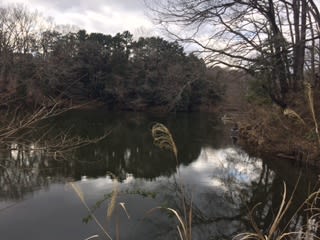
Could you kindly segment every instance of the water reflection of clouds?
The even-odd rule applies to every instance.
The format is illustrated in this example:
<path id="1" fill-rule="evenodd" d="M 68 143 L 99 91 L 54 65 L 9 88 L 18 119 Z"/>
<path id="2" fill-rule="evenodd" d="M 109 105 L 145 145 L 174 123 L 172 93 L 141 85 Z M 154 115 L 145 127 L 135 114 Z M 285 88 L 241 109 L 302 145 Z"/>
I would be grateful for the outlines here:
<path id="1" fill-rule="evenodd" d="M 259 179 L 262 168 L 262 163 L 261 159 L 251 158 L 244 152 L 242 150 L 233 148 L 215 149 L 209 147 L 201 148 L 201 151 L 196 160 L 187 166 L 181 165 L 177 173 L 169 178 L 162 176 L 156 178 L 152 181 L 143 179 L 135 179 L 132 174 L 128 173 L 125 176 L 124 180 L 118 185 L 122 190 L 127 189 L 144 189 L 157 192 L 163 190 L 163 186 L 166 186 L 168 182 L 173 183 L 177 178 L 183 184 L 190 187 L 195 195 L 205 192 L 209 189 L 222 193 L 234 191 L 246 187 Z M 112 186 L 116 180 L 107 175 L 106 177 L 91 180 L 86 183 L 91 190 L 89 191 L 112 191 Z"/>
<path id="2" fill-rule="evenodd" d="M 244 184 L 247 184 L 258 179 L 260 175 L 262 167 L 262 163 L 261 159 L 250 158 L 247 154 L 240 150 L 235 148 L 217 149 L 210 148 L 202 148 L 199 156 L 196 161 L 187 166 L 180 167 L 180 172 L 183 178 L 191 184 L 195 184 L 218 187 L 222 190 L 227 190 L 226 186 L 232 182 L 236 182 Z"/>
<path id="3" fill-rule="evenodd" d="M 10 147 L 11 149 L 11 153 L 10 151 L 12 159 L 17 160 L 18 158 L 18 153 L 19 153 L 18 149 L 18 145 L 16 143 L 12 143 Z"/>
<path id="4" fill-rule="evenodd" d="M 153 180 L 154 181 L 137 178 L 136 178 L 131 174 L 126 174 L 126 176 L 124 180 L 120 183 L 114 178 L 108 175 L 95 179 L 86 179 L 86 181 L 77 182 L 80 186 L 82 191 L 86 193 L 98 192 L 111 193 L 116 183 L 120 185 L 118 186 L 121 190 L 134 189 L 138 188 L 141 189 L 146 189 L 153 190 L 163 182 L 168 181 L 166 177 L 159 177 Z"/>

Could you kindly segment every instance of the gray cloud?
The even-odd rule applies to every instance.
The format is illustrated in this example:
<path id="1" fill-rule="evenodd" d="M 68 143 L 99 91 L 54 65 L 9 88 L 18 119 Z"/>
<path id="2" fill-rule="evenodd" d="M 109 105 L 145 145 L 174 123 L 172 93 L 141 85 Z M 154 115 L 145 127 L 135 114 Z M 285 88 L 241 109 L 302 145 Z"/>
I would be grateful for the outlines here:
<path id="1" fill-rule="evenodd" d="M 144 28 L 149 31 L 154 28 L 150 19 L 147 18 L 145 14 L 144 0 L 71 0 L 67 1 L 63 0 L 4 0 L 5 3 L 21 2 L 27 5 L 32 10 L 37 9 L 46 16 L 51 16 L 57 24 L 66 24 L 75 25 L 82 29 L 85 29 L 90 32 L 102 32 L 108 34 L 113 34 L 127 30 L 134 32 L 138 29 Z"/>
<path id="2" fill-rule="evenodd" d="M 141 10 L 144 6 L 143 0 L 88 0 L 76 0 L 78 1 L 72 0 L 67 1 L 63 0 L 32 0 L 28 2 L 34 3 L 37 5 L 43 5 L 54 8 L 55 10 L 63 12 L 71 10 L 97 10 L 102 7 L 107 6 L 111 7 L 117 11 L 124 11 L 124 12 L 128 11 L 132 12 L 133 11 L 141 11 Z"/>

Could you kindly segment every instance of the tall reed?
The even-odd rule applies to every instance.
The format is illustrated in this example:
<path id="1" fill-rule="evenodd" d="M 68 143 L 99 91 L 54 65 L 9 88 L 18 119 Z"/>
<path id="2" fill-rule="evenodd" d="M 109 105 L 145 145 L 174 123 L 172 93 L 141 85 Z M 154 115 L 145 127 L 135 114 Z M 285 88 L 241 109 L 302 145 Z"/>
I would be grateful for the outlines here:
<path id="1" fill-rule="evenodd" d="M 93 220 L 95 221 L 98 226 L 102 231 L 106 237 L 108 239 L 112 240 L 112 237 L 110 235 L 102 225 L 98 219 L 96 217 L 90 208 L 85 200 L 83 192 L 81 190 L 75 183 L 71 182 L 70 185 L 77 195 L 81 201 L 82 203 L 88 211 Z M 96 235 L 92 236 L 88 239 L 93 239 L 91 238 L 96 237 Z"/>
<path id="2" fill-rule="evenodd" d="M 256 223 L 253 218 L 253 212 L 257 206 L 253 207 L 249 214 L 249 218 L 252 226 L 255 232 L 249 232 L 241 233 L 235 236 L 232 240 L 280 240 L 284 239 L 307 240 L 313 240 L 320 239 L 320 236 L 317 236 L 317 232 L 320 224 L 319 219 L 319 215 L 320 210 L 315 206 L 319 201 L 320 189 L 310 194 L 307 198 L 295 211 L 291 218 L 281 230 L 280 227 L 280 223 L 284 216 L 288 211 L 293 199 L 296 189 L 298 183 L 297 183 L 293 192 L 288 200 L 286 200 L 287 196 L 287 192 L 285 182 L 284 187 L 281 204 L 275 217 L 272 222 L 268 232 L 265 234 L 259 229 Z M 300 229 L 296 229 L 295 231 L 285 231 L 290 225 L 292 221 L 294 216 L 302 209 L 311 213 L 311 216 L 307 218 L 304 226 L 302 225 Z M 310 205 L 310 208 L 305 208 L 306 205 Z"/>
<path id="3" fill-rule="evenodd" d="M 186 195 L 184 189 L 184 184 L 180 181 L 178 185 L 182 194 L 182 201 L 183 213 L 180 213 L 176 210 L 172 208 L 166 207 L 160 209 L 164 209 L 170 212 L 175 216 L 178 221 L 177 229 L 179 236 L 181 240 L 192 240 L 192 202 L 191 200 L 189 206 L 187 206 L 186 200 Z M 164 125 L 160 123 L 155 123 L 152 128 L 152 135 L 154 140 L 154 144 L 159 147 L 163 149 L 167 149 L 173 153 L 176 160 L 176 165 L 177 173 L 179 176 L 179 170 L 178 151 L 175 143 L 171 133 L 168 128 Z"/>
<path id="4" fill-rule="evenodd" d="M 305 85 L 306 90 L 308 99 L 308 101 L 310 109 L 314 124 L 315 130 L 315 132 L 317 136 L 319 146 L 320 148 L 320 139 L 318 123 L 315 111 L 314 99 L 312 87 L 310 83 L 308 82 L 306 82 Z"/>

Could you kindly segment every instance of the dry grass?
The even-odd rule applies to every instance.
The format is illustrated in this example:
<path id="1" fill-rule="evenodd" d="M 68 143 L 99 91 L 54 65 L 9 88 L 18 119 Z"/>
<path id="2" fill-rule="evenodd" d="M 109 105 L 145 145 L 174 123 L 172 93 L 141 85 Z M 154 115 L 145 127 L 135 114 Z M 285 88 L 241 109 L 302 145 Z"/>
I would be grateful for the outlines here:
<path id="1" fill-rule="evenodd" d="M 287 211 L 291 203 L 293 195 L 291 197 L 287 202 L 286 200 L 287 194 L 286 190 L 286 186 L 284 183 L 284 189 L 281 203 L 278 211 L 276 216 L 273 221 L 267 234 L 268 235 L 264 235 L 260 229 L 258 227 L 253 218 L 253 212 L 258 205 L 255 206 L 250 212 L 249 216 L 251 223 L 251 224 L 255 231 L 254 233 L 249 233 L 251 232 L 244 233 L 237 235 L 234 239 L 240 240 L 251 239 L 261 240 L 274 239 L 282 239 L 281 235 L 280 237 L 274 236 L 277 234 L 280 223 L 284 215 Z"/>
<path id="2" fill-rule="evenodd" d="M 298 120 L 304 125 L 306 125 L 305 121 L 302 119 L 300 115 L 293 110 L 288 108 L 286 108 L 285 110 L 284 108 L 283 114 L 286 116 L 297 119 Z"/>
<path id="3" fill-rule="evenodd" d="M 117 202 L 120 191 L 119 190 L 119 184 L 117 180 L 116 180 L 113 187 L 112 192 L 110 195 L 110 201 L 108 205 L 106 216 L 107 216 L 107 222 L 111 220 L 110 219 L 115 213 L 118 205 L 124 212 L 129 220 L 130 216 L 126 208 L 125 203 L 121 202 Z M 75 192 L 79 198 L 82 204 L 84 205 L 88 212 L 90 217 L 94 220 L 97 225 L 102 231 L 103 232 L 106 239 L 110 239 L 111 240 L 113 239 L 106 229 L 96 217 L 94 214 L 93 210 L 89 207 L 85 200 L 84 195 L 80 188 L 73 182 L 71 182 L 70 185 Z M 117 216 L 116 218 L 117 220 L 115 228 L 115 232 L 116 234 L 115 239 L 119 240 L 120 238 L 120 231 L 119 224 Z M 86 239 L 87 240 L 96 238 L 100 237 L 98 235 L 94 235 Z"/>
<path id="4" fill-rule="evenodd" d="M 318 124 L 316 115 L 315 111 L 314 96 L 312 88 L 310 83 L 306 82 L 308 83 L 305 83 L 306 92 L 307 92 L 308 101 L 312 117 L 314 123 L 315 131 L 315 132 L 317 136 L 319 146 L 320 148 L 320 137 L 318 128 Z"/>
<path id="5" fill-rule="evenodd" d="M 240 127 L 240 138 L 239 143 L 248 147 L 248 149 L 255 152 L 266 153 L 299 161 L 299 162 L 311 165 L 319 165 L 320 145 L 320 137 L 318 125 L 318 115 L 320 105 L 316 104 L 320 101 L 314 101 L 320 97 L 319 92 L 313 90 L 310 85 L 306 84 L 305 92 L 292 93 L 288 98 L 288 102 L 290 102 L 290 108 L 285 109 L 282 113 L 282 110 L 273 105 L 258 106 L 252 105 L 249 113 L 245 119 L 240 119 L 238 123 Z"/>
<path id="6" fill-rule="evenodd" d="M 85 200 L 83 192 L 81 190 L 75 183 L 71 182 L 70 185 L 77 195 L 81 201 L 81 202 L 85 207 L 88 211 L 90 215 L 95 222 L 102 231 L 106 237 L 108 239 L 112 240 L 112 238 L 99 221 L 91 210 L 86 201 Z M 89 240 L 91 238 L 90 236 Z"/>
<path id="7" fill-rule="evenodd" d="M 308 240 L 315 240 L 320 238 L 317 234 L 320 222 L 319 221 L 319 210 L 316 206 L 320 193 L 320 189 L 317 191 L 309 195 L 307 199 L 296 210 L 290 221 L 286 223 L 285 227 L 282 229 L 280 229 L 280 224 L 284 216 L 287 212 L 292 202 L 294 196 L 295 190 L 287 201 L 287 193 L 286 186 L 284 183 L 284 188 L 281 203 L 277 213 L 271 225 L 267 234 L 263 234 L 255 222 L 253 217 L 253 213 L 257 205 L 250 211 L 249 216 L 254 232 L 247 232 L 236 235 L 233 239 L 236 240 L 280 240 L 285 239 Z M 294 216 L 301 210 L 309 211 L 311 215 L 304 224 L 304 227 L 295 231 L 290 231 L 286 232 L 286 230 L 289 226 Z M 309 204 L 310 208 L 304 207 Z"/>
<path id="8" fill-rule="evenodd" d="M 180 239 L 183 240 L 191 240 L 192 238 L 192 205 L 189 209 L 188 216 L 188 220 L 186 221 L 185 217 L 184 217 L 176 210 L 172 208 L 168 207 L 160 207 L 150 210 L 152 211 L 156 209 L 159 209 L 168 211 L 174 215 L 178 221 L 177 229 L 179 236 Z"/>
<path id="9" fill-rule="evenodd" d="M 99 235 L 94 235 L 92 236 L 91 236 L 85 239 L 85 240 L 98 239 L 99 237 Z"/>
<path id="10" fill-rule="evenodd" d="M 12 109 L 8 108 L 6 112 L 1 111 L 0 126 L 0 142 L 10 139 L 14 137 L 19 134 L 19 137 L 22 132 L 26 133 L 26 130 L 33 130 L 35 125 L 41 121 L 50 118 L 60 115 L 64 113 L 73 109 L 78 109 L 87 105 L 85 104 L 81 104 L 73 106 L 65 106 L 68 104 L 64 101 L 60 100 L 51 99 L 52 104 L 50 107 L 44 106 L 40 106 L 35 108 L 31 110 L 26 110 L 24 106 L 18 105 Z M 0 97 L 0 103 L 1 101 L 1 96 Z"/>
<path id="11" fill-rule="evenodd" d="M 112 191 L 110 203 L 108 204 L 107 213 L 107 218 L 110 219 L 115 209 L 116 205 L 116 203 L 119 191 L 118 184 L 117 180 L 114 184 L 113 191 Z"/>
<path id="12" fill-rule="evenodd" d="M 32 146 L 31 150 L 45 153 L 47 157 L 52 157 L 57 160 L 66 159 L 66 155 L 74 150 L 90 144 L 95 143 L 105 138 L 110 132 L 105 132 L 101 137 L 93 138 L 91 139 L 71 136 L 67 131 L 61 132 L 53 136 L 50 136 L 51 127 L 43 124 L 43 121 L 50 118 L 55 117 L 73 109 L 80 109 L 90 103 L 88 103 L 75 105 L 71 106 L 65 101 L 52 98 L 48 99 L 49 106 L 45 105 L 45 104 L 37 106 L 32 109 L 26 109 L 26 106 L 20 105 L 16 102 L 4 101 L 6 97 L 0 94 L 0 107 L 7 106 L 7 109 L 1 109 L 0 126 L 0 141 L 1 145 L 0 148 L 10 149 L 12 145 L 16 145 L 18 143 L 24 149 L 28 149 Z"/>
<path id="13" fill-rule="evenodd" d="M 167 208 L 160 207 L 155 209 L 164 209 L 170 212 L 175 216 L 178 221 L 177 229 L 179 236 L 181 240 L 192 240 L 192 202 L 191 200 L 189 206 L 187 206 L 187 201 L 183 183 L 181 181 L 178 185 L 180 190 L 182 194 L 182 203 L 183 213 L 180 213 L 176 210 L 172 208 L 166 207 Z M 152 128 L 152 135 L 154 140 L 154 144 L 159 147 L 163 149 L 167 149 L 173 153 L 176 160 L 176 167 L 178 175 L 180 175 L 178 169 L 179 165 L 178 158 L 178 151 L 176 145 L 174 141 L 171 133 L 168 128 L 164 125 L 160 123 L 155 123 Z"/>

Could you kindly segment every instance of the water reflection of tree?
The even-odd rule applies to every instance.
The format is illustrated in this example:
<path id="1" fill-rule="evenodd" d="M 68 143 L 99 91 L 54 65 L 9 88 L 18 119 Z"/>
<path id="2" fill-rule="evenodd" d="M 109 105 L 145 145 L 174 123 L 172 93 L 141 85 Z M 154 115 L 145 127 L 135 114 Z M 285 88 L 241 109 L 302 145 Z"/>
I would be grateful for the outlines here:
<path id="1" fill-rule="evenodd" d="M 273 222 L 278 211 L 283 197 L 284 189 L 284 183 L 286 184 L 287 194 L 286 201 L 288 202 L 292 194 L 293 196 L 291 203 L 290 201 L 290 206 L 279 225 L 279 229 L 288 232 L 299 231 L 301 228 L 303 223 L 306 223 L 308 218 L 308 211 L 305 210 L 307 206 L 306 204 L 300 209 L 309 195 L 316 189 L 318 182 L 315 174 L 308 169 L 296 168 L 293 166 L 289 170 L 287 164 L 276 163 L 278 159 L 273 159 L 272 161 L 264 162 L 264 170 L 260 176 L 264 176 L 265 181 L 259 181 L 254 187 L 253 197 L 248 201 L 248 205 L 252 206 L 258 202 L 262 203 L 257 208 L 253 217 L 254 217 L 258 226 L 265 231 L 269 231 L 272 222 Z M 303 177 L 300 178 L 301 171 L 310 171 L 310 172 Z M 271 173 L 274 175 L 272 181 L 268 180 Z"/>
<path id="2" fill-rule="evenodd" d="M 0 163 L 0 199 L 10 198 L 15 199 L 21 198 L 26 194 L 54 182 L 61 182 L 67 179 L 78 180 L 83 176 L 92 177 L 104 176 L 110 171 L 120 180 L 126 179 L 127 173 L 136 178 L 153 179 L 159 176 L 169 176 L 176 171 L 176 162 L 169 153 L 161 150 L 154 146 L 150 130 L 153 122 L 160 121 L 168 124 L 175 129 L 175 137 L 180 147 L 179 155 L 182 163 L 186 165 L 196 159 L 203 144 L 215 144 L 216 138 L 207 136 L 215 136 L 209 117 L 196 114 L 192 117 L 185 115 L 158 116 L 135 113 L 108 113 L 101 111 L 71 111 L 53 119 L 49 119 L 39 125 L 46 127 L 33 132 L 27 139 L 21 139 L 21 144 L 16 143 L 1 150 Z M 61 161 L 57 161 L 53 152 L 44 151 L 42 145 L 49 142 L 53 146 L 58 133 L 67 133 L 69 138 L 79 136 L 83 138 L 95 138 L 111 130 L 111 134 L 102 141 L 68 152 Z M 41 129 L 48 129 L 47 126 L 51 126 L 51 131 Z M 41 142 L 31 140 L 41 138 Z"/>
<path id="3" fill-rule="evenodd" d="M 216 130 L 212 130 L 212 123 L 207 115 L 203 116 L 198 114 L 192 115 L 178 114 L 167 116 L 159 116 L 135 113 L 114 113 L 92 112 L 92 114 L 78 112 L 76 115 L 72 115 L 65 121 L 59 121 L 57 129 L 72 125 L 77 126 L 73 131 L 84 136 L 94 136 L 106 129 L 111 130 L 111 134 L 104 140 L 93 146 L 89 146 L 76 152 L 75 158 L 77 159 L 78 169 L 78 176 L 74 176 L 77 180 L 81 175 L 85 175 L 95 177 L 104 175 L 110 171 L 120 179 L 125 179 L 127 172 L 137 178 L 153 179 L 159 176 L 169 176 L 175 172 L 176 162 L 169 153 L 160 150 L 153 145 L 153 141 L 150 130 L 153 123 L 157 121 L 166 123 L 172 127 L 175 139 L 180 150 L 179 154 L 179 158 L 183 164 L 188 164 L 198 157 L 203 144 L 211 145 L 217 142 L 217 134 L 214 134 Z"/>
<path id="4" fill-rule="evenodd" d="M 218 178 L 222 186 L 208 187 L 203 187 L 202 191 L 195 195 L 195 190 L 193 186 L 186 184 L 186 179 L 176 182 L 171 183 L 164 195 L 164 202 L 183 214 L 183 208 L 182 199 L 185 198 L 192 202 L 193 212 L 193 233 L 196 239 L 219 239 L 224 238 L 228 239 L 240 233 L 253 230 L 248 214 L 256 204 L 260 204 L 255 209 L 253 218 L 261 230 L 267 232 L 270 228 L 280 206 L 283 192 L 283 182 L 287 182 L 287 191 L 289 195 L 294 191 L 295 184 L 299 177 L 299 170 L 295 169 L 291 169 L 291 174 L 275 169 L 266 162 L 256 159 L 249 158 L 243 151 L 227 154 L 225 164 L 220 165 L 219 169 L 215 169 L 212 179 Z M 287 227 L 286 231 L 293 231 L 298 230 L 301 226 L 301 222 L 305 222 L 307 216 L 304 211 L 296 212 L 308 195 L 311 183 L 317 182 L 313 179 L 301 179 L 296 186 L 295 194 L 289 209 L 280 224 L 280 229 Z M 247 176 L 251 172 L 257 176 L 249 180 Z M 181 192 L 181 183 L 188 190 Z"/>
<path id="5" fill-rule="evenodd" d="M 34 145 L 18 144 L 13 144 L 0 151 L 1 158 L 0 156 L 0 199 L 21 199 L 26 194 L 34 191 L 34 190 L 48 186 L 50 182 L 66 181 L 65 176 L 70 174 L 72 162 L 58 162 L 52 159 L 43 151 L 37 151 L 33 150 Z"/>

